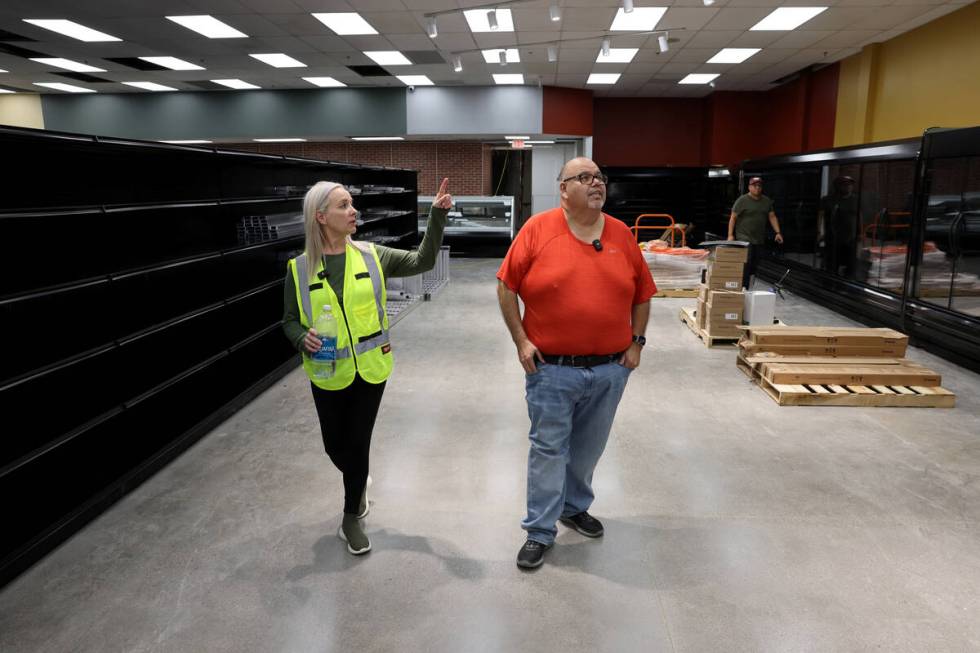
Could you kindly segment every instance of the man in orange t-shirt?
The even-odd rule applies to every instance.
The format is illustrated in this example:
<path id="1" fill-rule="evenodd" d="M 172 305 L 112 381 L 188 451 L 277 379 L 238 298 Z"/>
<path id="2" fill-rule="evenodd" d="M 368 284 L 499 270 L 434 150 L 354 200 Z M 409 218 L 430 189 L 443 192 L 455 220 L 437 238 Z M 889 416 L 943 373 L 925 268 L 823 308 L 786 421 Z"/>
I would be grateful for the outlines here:
<path id="1" fill-rule="evenodd" d="M 603 525 L 587 512 L 593 502 L 592 475 L 604 448 L 629 375 L 639 364 L 649 312 L 649 299 L 657 290 L 631 231 L 621 222 L 601 212 L 606 196 L 606 178 L 589 158 L 576 158 L 566 163 L 559 177 L 561 207 L 533 215 L 520 230 L 497 274 L 499 300 L 503 317 L 517 348 L 519 360 L 526 373 L 526 394 L 530 422 L 526 518 L 521 522 L 528 536 L 517 557 L 518 567 L 534 568 L 543 564 L 544 552 L 554 544 L 557 520 L 589 537 L 603 536 Z M 517 296 L 526 306 L 522 321 Z"/>

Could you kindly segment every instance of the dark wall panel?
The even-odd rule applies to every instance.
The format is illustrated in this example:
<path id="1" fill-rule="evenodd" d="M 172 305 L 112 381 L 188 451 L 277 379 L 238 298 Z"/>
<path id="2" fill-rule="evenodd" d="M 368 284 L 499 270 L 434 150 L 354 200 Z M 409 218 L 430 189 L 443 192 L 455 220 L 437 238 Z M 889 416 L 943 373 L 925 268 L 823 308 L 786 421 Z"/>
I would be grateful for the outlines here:
<path id="1" fill-rule="evenodd" d="M 406 134 L 406 89 L 365 89 L 257 90 L 246 93 L 207 92 L 160 94 L 103 94 L 82 96 L 42 95 L 42 108 L 45 126 L 51 130 L 149 140 L 312 137 Z"/>

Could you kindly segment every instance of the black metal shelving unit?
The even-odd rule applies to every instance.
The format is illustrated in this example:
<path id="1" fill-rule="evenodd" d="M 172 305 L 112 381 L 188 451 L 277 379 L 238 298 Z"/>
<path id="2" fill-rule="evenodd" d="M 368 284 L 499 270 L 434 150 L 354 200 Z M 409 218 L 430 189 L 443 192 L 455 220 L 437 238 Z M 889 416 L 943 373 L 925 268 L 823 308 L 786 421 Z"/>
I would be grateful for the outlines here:
<path id="1" fill-rule="evenodd" d="M 857 146 L 743 162 L 740 175 L 742 189 L 750 176 L 763 176 L 765 193 L 774 199 L 786 241 L 784 248 L 769 246 L 760 261 L 759 274 L 772 280 L 784 277 L 787 288 L 867 324 L 892 326 L 910 335 L 914 343 L 970 369 L 980 371 L 980 127 L 957 129 L 929 129 L 919 138 Z M 847 203 L 834 185 L 845 176 L 854 180 L 855 195 L 849 200 L 854 242 L 844 256 L 828 254 L 828 242 L 820 243 L 818 223 Z"/>
<path id="2" fill-rule="evenodd" d="M 342 164 L 287 157 L 0 127 L 0 140 L 7 164 L 0 215 L 0 410 L 7 425 L 0 449 L 0 493 L 7 498 L 0 558 L 0 583 L 8 581 L 187 448 L 200 437 L 300 362 L 281 333 L 282 287 L 287 260 L 303 249 L 302 231 L 285 237 L 244 235 L 243 220 L 260 216 L 301 216 L 303 193 L 322 178 L 363 190 L 353 198 L 361 211 L 382 207 L 391 215 L 364 224 L 359 238 L 407 248 L 417 243 L 416 171 Z"/>

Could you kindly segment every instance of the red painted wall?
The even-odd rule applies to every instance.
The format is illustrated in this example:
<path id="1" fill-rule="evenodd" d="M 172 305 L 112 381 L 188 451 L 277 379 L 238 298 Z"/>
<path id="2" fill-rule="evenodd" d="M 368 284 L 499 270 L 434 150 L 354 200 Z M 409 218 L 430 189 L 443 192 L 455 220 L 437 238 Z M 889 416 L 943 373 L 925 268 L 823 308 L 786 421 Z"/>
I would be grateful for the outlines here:
<path id="1" fill-rule="evenodd" d="M 550 135 L 592 135 L 594 123 L 593 95 L 591 91 L 585 90 L 555 87 L 543 87 L 542 133 Z"/>
<path id="2" fill-rule="evenodd" d="M 647 98 L 597 98 L 595 101 L 593 159 L 601 166 L 697 166 L 701 164 L 701 142 L 703 130 L 704 101 L 699 99 Z"/>
<path id="3" fill-rule="evenodd" d="M 662 98 L 604 98 L 595 100 L 594 157 L 600 165 L 643 166 L 663 166 L 734 165 L 745 159 L 833 147 L 834 124 L 836 112 L 838 68 L 835 64 L 768 91 L 754 92 L 715 92 L 703 99 L 685 100 Z"/>
<path id="4" fill-rule="evenodd" d="M 839 73 L 839 65 L 835 64 L 814 73 L 810 79 L 809 95 L 807 105 L 808 111 L 806 132 L 804 138 L 804 150 L 826 149 L 833 147 L 834 139 Z"/>
<path id="5" fill-rule="evenodd" d="M 361 143 L 311 142 L 304 143 L 232 144 L 227 148 L 267 153 L 282 154 L 324 160 L 372 165 L 380 165 L 419 170 L 419 195 L 434 195 L 443 177 L 450 177 L 450 191 L 456 195 L 486 195 L 490 193 L 490 148 L 479 142 L 405 142 Z"/>

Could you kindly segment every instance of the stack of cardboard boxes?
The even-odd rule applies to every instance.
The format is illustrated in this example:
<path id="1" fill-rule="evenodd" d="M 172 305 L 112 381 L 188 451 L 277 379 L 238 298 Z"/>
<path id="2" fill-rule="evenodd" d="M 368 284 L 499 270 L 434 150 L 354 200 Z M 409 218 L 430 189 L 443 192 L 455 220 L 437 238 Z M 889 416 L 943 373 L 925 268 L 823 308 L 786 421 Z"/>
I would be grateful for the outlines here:
<path id="1" fill-rule="evenodd" d="M 738 338 L 742 333 L 736 326 L 742 324 L 744 311 L 744 296 L 742 290 L 743 269 L 747 259 L 747 249 L 743 247 L 730 247 L 720 246 L 713 249 L 707 269 L 703 271 L 697 310 L 698 325 L 708 336 L 726 338 Z"/>

